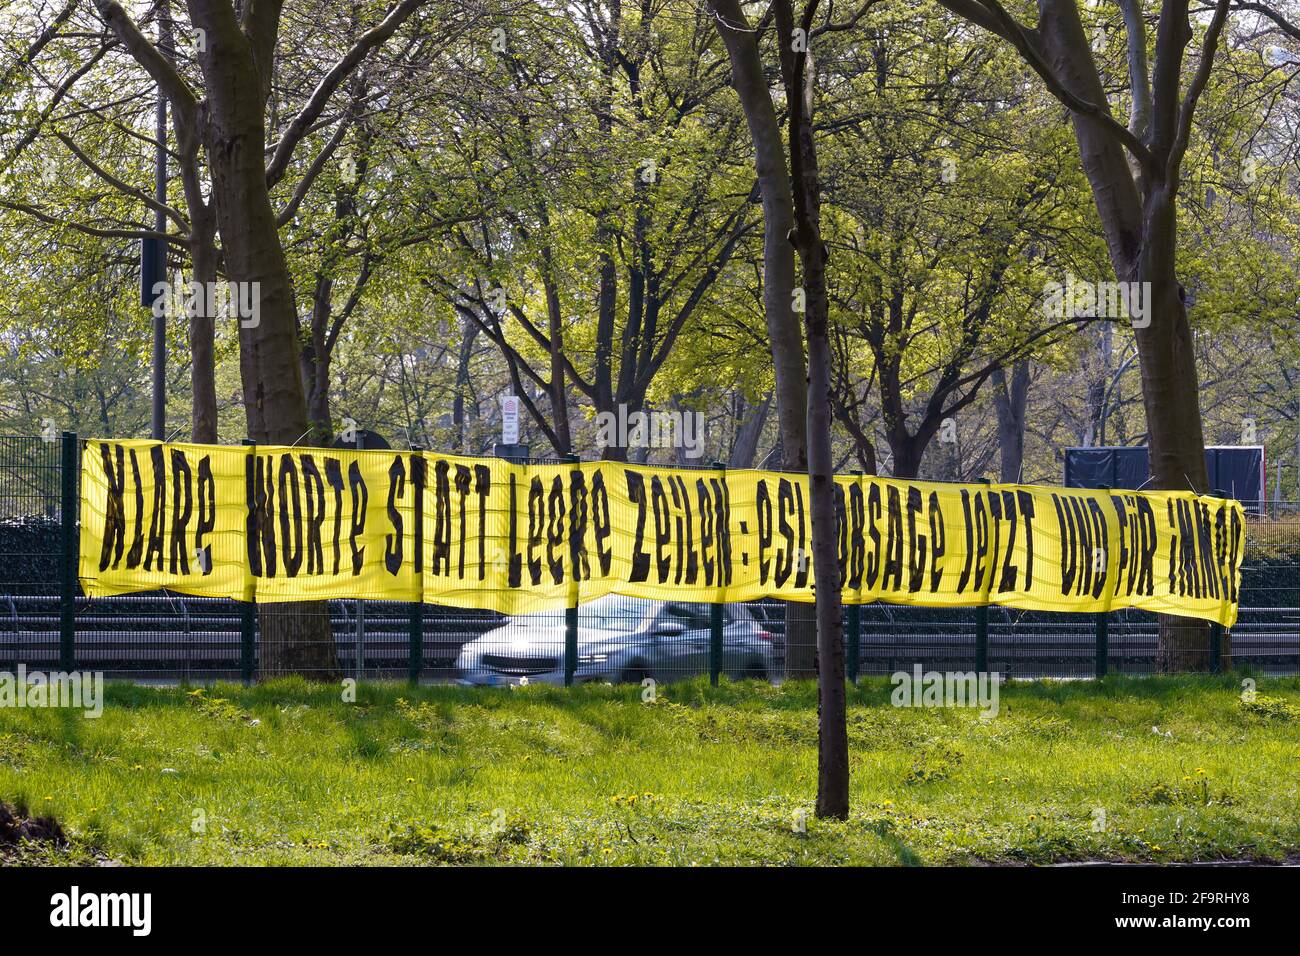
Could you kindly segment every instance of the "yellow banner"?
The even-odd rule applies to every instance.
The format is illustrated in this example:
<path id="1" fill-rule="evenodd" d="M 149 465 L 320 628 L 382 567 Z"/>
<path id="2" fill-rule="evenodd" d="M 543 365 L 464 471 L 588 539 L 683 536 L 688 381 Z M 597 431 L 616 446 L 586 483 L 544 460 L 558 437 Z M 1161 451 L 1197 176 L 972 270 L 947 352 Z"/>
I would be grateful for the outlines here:
<path id="1" fill-rule="evenodd" d="M 796 601 L 813 601 L 810 502 L 806 476 L 750 470 L 693 470 L 592 462 L 570 465 L 530 465 L 419 452 L 88 441 L 82 460 L 80 578 L 90 597 L 157 588 L 260 602 L 337 598 L 373 598 L 493 609 L 509 614 L 582 603 L 611 592 L 636 597 L 708 602 L 746 601 L 767 596 Z M 1015 485 L 949 484 L 843 475 L 836 480 L 839 500 L 838 552 L 845 601 L 940 606 L 1002 605 L 1023 609 L 1086 612 L 1132 607 L 1232 624 L 1236 620 L 1245 520 L 1239 502 L 1179 492 L 1098 491 Z"/>

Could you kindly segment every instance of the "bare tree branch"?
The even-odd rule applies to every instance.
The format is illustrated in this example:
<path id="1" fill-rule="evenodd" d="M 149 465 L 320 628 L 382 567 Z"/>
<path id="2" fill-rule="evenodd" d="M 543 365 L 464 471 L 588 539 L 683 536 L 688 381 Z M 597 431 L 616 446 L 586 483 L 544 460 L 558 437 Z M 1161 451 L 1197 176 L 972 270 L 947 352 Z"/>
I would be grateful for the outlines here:
<path id="1" fill-rule="evenodd" d="M 0 90 L 4 90 L 12 77 L 17 71 L 31 64 L 40 53 L 58 34 L 59 28 L 69 19 L 75 8 L 77 0 L 68 0 L 46 29 L 30 44 L 26 52 L 13 63 L 0 77 Z"/>
<path id="2" fill-rule="evenodd" d="M 1126 127 L 1114 118 L 1107 105 L 1088 102 L 1073 94 L 1055 73 L 1039 51 L 1035 31 L 1021 24 L 1005 10 L 997 0 L 939 0 L 941 5 L 1007 40 L 1020 54 L 1022 58 L 1040 77 L 1052 95 L 1073 112 L 1092 118 L 1111 136 L 1120 142 L 1144 167 L 1152 164 L 1155 160 L 1146 145 Z"/>
<path id="3" fill-rule="evenodd" d="M 1200 59 L 1179 110 L 1176 136 L 1167 161 L 1167 180 L 1176 190 L 1178 182 L 1180 166 L 1188 146 L 1193 118 L 1198 100 L 1208 81 L 1212 68 L 1217 46 L 1228 12 L 1230 0 L 1218 0 L 1212 20 L 1208 27 L 1203 41 Z"/>
<path id="4" fill-rule="evenodd" d="M 1242 0 L 1236 0 L 1235 5 L 1236 9 L 1254 12 L 1262 15 L 1273 22 L 1285 35 L 1294 40 L 1300 41 L 1300 28 L 1291 22 L 1287 18 L 1267 4 L 1252 2 L 1242 2 Z"/>
<path id="5" fill-rule="evenodd" d="M 73 221 L 64 220 L 30 204 L 0 198 L 0 208 L 6 208 L 32 217 L 48 225 L 59 227 L 67 227 L 84 234 L 101 238 L 144 239 L 160 239 L 181 246 L 180 237 L 172 234 L 143 229 L 123 229 L 94 227 Z"/>
<path id="6" fill-rule="evenodd" d="M 1127 57 L 1130 85 L 1131 103 L 1129 129 L 1138 138 L 1145 135 L 1150 123 L 1153 106 L 1146 45 L 1146 32 L 1141 0 L 1118 0 L 1125 24 Z"/>
<path id="7" fill-rule="evenodd" d="M 277 218 L 277 226 L 283 227 L 292 221 L 299 207 L 322 170 L 343 140 L 351 124 L 347 119 L 342 119 L 334 132 L 307 169 L 298 184 L 293 195 Z"/>
<path id="8" fill-rule="evenodd" d="M 272 159 L 267 169 L 266 178 L 268 187 L 273 187 L 283 178 L 294 149 L 323 112 L 330 98 L 342 82 L 371 51 L 385 42 L 426 0 L 404 0 L 392 9 L 382 22 L 363 34 L 353 46 L 325 75 L 312 93 L 304 107 L 292 121 L 275 146 Z"/>
<path id="9" fill-rule="evenodd" d="M 188 221 L 178 210 L 167 204 L 158 202 L 151 194 L 137 187 L 132 186 L 114 176 L 98 164 L 79 147 L 72 138 L 61 132 L 55 132 L 55 136 L 62 142 L 69 151 L 98 177 L 122 193 L 145 204 L 150 209 L 164 213 L 183 230 L 188 229 Z"/>
<path id="10" fill-rule="evenodd" d="M 180 74 L 156 46 L 147 39 L 119 4 L 113 0 L 93 0 L 101 17 L 112 30 L 129 53 L 146 71 L 163 92 L 174 109 L 182 114 L 185 122 L 193 124 L 198 104 L 196 96 Z"/>

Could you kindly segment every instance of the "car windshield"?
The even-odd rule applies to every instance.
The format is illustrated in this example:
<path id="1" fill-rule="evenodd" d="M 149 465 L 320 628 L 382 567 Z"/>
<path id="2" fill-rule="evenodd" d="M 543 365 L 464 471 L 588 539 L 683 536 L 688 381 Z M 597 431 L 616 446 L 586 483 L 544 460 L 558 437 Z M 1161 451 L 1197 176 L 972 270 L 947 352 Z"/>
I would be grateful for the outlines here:
<path id="1" fill-rule="evenodd" d="M 632 632 L 638 628 L 648 613 L 655 605 L 647 600 L 614 595 L 608 595 L 578 607 L 579 627 L 605 631 Z M 553 627 L 563 626 L 565 618 L 564 610 L 549 610 L 528 613 L 513 618 L 513 622 L 520 625 Z"/>
<path id="2" fill-rule="evenodd" d="M 629 632 L 636 630 L 651 606 L 648 601 L 617 595 L 609 595 L 579 607 L 579 627 L 612 631 Z"/>

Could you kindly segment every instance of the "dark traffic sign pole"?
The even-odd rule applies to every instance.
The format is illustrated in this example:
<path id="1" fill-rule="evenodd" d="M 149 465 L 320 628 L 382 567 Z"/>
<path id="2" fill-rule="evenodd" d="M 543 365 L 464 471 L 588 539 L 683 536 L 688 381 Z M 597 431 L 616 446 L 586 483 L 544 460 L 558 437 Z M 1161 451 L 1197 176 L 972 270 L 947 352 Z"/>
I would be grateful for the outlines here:
<path id="1" fill-rule="evenodd" d="M 158 236 L 141 239 L 141 305 L 151 310 L 153 317 L 151 437 L 156 440 L 166 440 L 166 399 L 165 381 L 166 361 L 166 308 L 157 307 L 156 285 L 166 281 L 166 241 Z M 166 162 L 167 120 L 166 102 L 161 89 L 158 89 L 156 115 L 155 182 L 155 197 L 159 207 L 155 209 L 154 228 L 161 235 L 166 233 L 167 223 L 162 207 L 166 202 L 167 174 Z"/>

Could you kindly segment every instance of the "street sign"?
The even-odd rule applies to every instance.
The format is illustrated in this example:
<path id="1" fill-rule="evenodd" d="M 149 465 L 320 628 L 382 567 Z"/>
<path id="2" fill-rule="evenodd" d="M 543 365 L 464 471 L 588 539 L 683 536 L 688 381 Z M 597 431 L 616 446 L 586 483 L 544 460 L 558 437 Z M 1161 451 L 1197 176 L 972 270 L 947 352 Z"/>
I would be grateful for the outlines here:
<path id="1" fill-rule="evenodd" d="M 508 445 L 516 445 L 519 441 L 519 397 L 512 395 L 506 395 L 501 398 L 502 410 L 502 432 L 501 443 Z"/>

